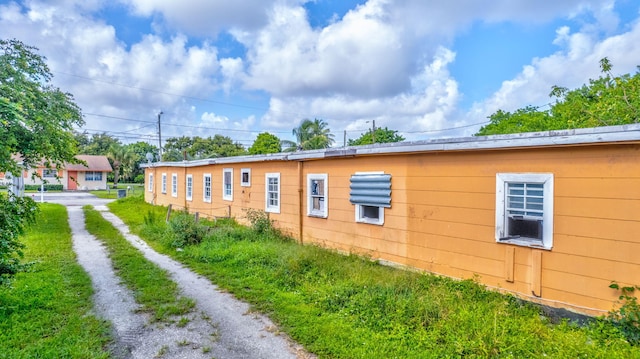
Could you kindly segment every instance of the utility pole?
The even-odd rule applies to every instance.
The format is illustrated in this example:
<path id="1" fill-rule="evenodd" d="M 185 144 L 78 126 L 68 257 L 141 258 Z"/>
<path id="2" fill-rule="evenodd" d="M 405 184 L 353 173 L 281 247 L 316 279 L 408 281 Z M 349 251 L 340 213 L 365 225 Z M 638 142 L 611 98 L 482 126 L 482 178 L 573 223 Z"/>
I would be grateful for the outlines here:
<path id="1" fill-rule="evenodd" d="M 372 135 L 372 142 L 375 144 L 376 143 L 375 134 L 376 129 L 375 120 L 372 120 L 372 126 L 373 130 Z"/>
<path id="2" fill-rule="evenodd" d="M 159 146 L 159 154 L 160 156 L 159 161 L 162 161 L 162 150 L 161 131 L 161 116 L 163 113 L 164 112 L 160 111 L 157 116 L 158 116 L 158 128 Z"/>

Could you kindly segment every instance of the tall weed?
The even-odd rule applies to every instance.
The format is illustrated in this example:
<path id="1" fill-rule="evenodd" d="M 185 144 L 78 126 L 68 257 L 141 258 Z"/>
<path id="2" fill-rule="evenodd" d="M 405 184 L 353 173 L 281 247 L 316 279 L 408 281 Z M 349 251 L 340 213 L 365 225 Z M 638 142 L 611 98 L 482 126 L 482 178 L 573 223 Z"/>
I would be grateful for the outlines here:
<path id="1" fill-rule="evenodd" d="M 194 217 L 186 212 L 179 212 L 170 218 L 165 232 L 166 236 L 165 240 L 172 247 L 177 248 L 181 248 L 188 245 L 194 245 L 201 242 L 207 233 L 208 229 L 207 227 L 196 222 Z"/>

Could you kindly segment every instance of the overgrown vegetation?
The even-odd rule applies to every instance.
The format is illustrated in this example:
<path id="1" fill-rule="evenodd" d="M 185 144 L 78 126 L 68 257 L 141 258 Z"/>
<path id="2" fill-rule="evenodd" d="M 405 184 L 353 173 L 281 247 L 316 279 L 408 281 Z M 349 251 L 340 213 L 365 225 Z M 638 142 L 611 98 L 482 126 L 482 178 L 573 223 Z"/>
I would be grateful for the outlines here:
<path id="1" fill-rule="evenodd" d="M 169 245 L 174 248 L 181 248 L 187 245 L 192 245 L 199 244 L 205 236 L 207 232 L 207 227 L 196 222 L 194 216 L 186 212 L 182 211 L 174 214 L 169 221 L 165 233 L 166 241 L 168 241 Z"/>
<path id="2" fill-rule="evenodd" d="M 150 312 L 156 321 L 166 321 L 171 320 L 170 316 L 182 315 L 190 312 L 194 306 L 194 301 L 180 296 L 176 283 L 170 279 L 168 273 L 144 258 L 143 254 L 135 248 L 124 238 L 120 232 L 101 216 L 99 212 L 88 207 L 84 207 L 86 227 L 89 232 L 105 243 L 114 267 L 118 275 L 133 293 L 137 303 L 143 306 L 143 310 Z"/>
<path id="3" fill-rule="evenodd" d="M 67 222 L 64 206 L 43 203 L 36 225 L 28 230 L 23 240 L 26 245 L 24 252 L 25 260 L 34 262 L 30 271 L 17 274 L 12 281 L 12 286 L 0 286 L 0 358 L 109 358 L 106 346 L 111 339 L 107 322 L 99 320 L 92 313 L 92 288 L 90 278 L 77 263 L 72 249 L 71 234 Z"/>
<path id="4" fill-rule="evenodd" d="M 270 220 L 269 213 L 260 210 L 250 209 L 245 210 L 247 220 L 249 221 L 253 230 L 260 234 L 274 231 L 273 222 Z"/>
<path id="5" fill-rule="evenodd" d="M 6 194 L 0 194 L 0 286 L 8 284 L 13 276 L 17 273 L 27 268 L 29 264 L 21 262 L 25 245 L 19 238 L 24 232 L 27 225 L 32 224 L 35 220 L 38 206 L 31 198 L 14 196 L 11 192 Z"/>
<path id="6" fill-rule="evenodd" d="M 640 304 L 635 294 L 636 290 L 640 290 L 640 286 L 621 286 L 617 283 L 613 282 L 609 287 L 620 292 L 619 298 L 620 306 L 619 308 L 610 312 L 608 318 L 615 323 L 630 342 L 635 345 L 640 345 Z"/>
<path id="7" fill-rule="evenodd" d="M 594 320 L 583 328 L 566 320 L 556 325 L 542 314 L 539 308 L 510 296 L 487 290 L 472 280 L 459 281 L 386 267 L 362 257 L 341 255 L 315 246 L 302 246 L 292 241 L 236 224 L 230 220 L 207 224 L 213 228 L 200 244 L 185 247 L 179 252 L 168 246 L 162 238 L 166 225 L 164 221 L 148 220 L 153 217 L 163 218 L 166 208 L 153 206 L 130 198 L 112 203 L 108 206 L 155 248 L 174 257 L 268 315 L 278 323 L 281 329 L 312 352 L 326 358 L 440 358 L 444 357 L 497 358 L 627 358 L 640 357 L 640 348 L 630 345 L 619 328 L 604 319 Z M 264 223 L 264 218 L 258 215 L 258 221 Z"/>

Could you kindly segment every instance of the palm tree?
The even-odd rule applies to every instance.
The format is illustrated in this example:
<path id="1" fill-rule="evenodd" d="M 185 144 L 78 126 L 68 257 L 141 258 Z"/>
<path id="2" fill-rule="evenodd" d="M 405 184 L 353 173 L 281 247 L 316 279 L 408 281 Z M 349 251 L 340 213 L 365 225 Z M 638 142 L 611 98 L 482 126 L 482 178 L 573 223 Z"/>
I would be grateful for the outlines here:
<path id="1" fill-rule="evenodd" d="M 123 169 L 124 170 L 123 166 L 129 166 L 135 163 L 135 153 L 129 150 L 129 148 L 121 145 L 114 145 L 110 147 L 107 157 L 112 161 L 114 180 L 114 188 L 117 188 L 118 181 L 120 176 L 120 170 Z"/>
<path id="2" fill-rule="evenodd" d="M 299 126 L 293 129 L 292 133 L 296 138 L 296 142 L 284 140 L 282 142 L 282 146 L 285 147 L 285 152 L 290 152 L 298 150 L 306 150 L 328 148 L 334 143 L 334 135 L 331 133 L 327 123 L 323 120 L 319 119 L 315 119 L 312 121 L 308 119 L 304 119 Z"/>

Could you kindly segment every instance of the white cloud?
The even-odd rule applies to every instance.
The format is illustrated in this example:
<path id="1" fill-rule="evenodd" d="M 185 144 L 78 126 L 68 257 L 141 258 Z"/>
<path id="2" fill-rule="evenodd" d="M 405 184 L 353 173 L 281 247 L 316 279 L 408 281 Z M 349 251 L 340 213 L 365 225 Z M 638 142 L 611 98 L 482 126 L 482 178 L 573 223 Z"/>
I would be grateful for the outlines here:
<path id="1" fill-rule="evenodd" d="M 541 5 L 539 0 L 452 1 L 418 0 L 370 0 L 340 16 L 334 17 L 326 26 L 312 27 L 303 5 L 307 0 L 182 0 L 119 0 L 137 15 L 153 23 L 156 33 L 146 34 L 136 43 L 123 43 L 113 26 L 99 17 L 101 7 L 114 6 L 97 0 L 55 0 L 47 2 L 29 1 L 0 5 L 0 38 L 16 37 L 40 47 L 54 73 L 57 85 L 75 94 L 78 103 L 87 112 L 140 120 L 154 120 L 160 110 L 165 111 L 166 135 L 202 135 L 197 129 L 178 126 L 185 125 L 230 129 L 225 135 L 243 139 L 263 130 L 280 130 L 286 134 L 304 117 L 327 119 L 334 132 L 366 130 L 375 118 L 377 126 L 400 129 L 408 133 L 454 127 L 481 121 L 498 108 L 510 110 L 529 104 L 546 104 L 551 85 L 577 86 L 598 75 L 598 60 L 606 55 L 611 59 L 616 73 L 632 72 L 640 55 L 637 23 L 625 33 L 613 37 L 620 21 L 613 10 L 612 1 L 588 0 L 549 1 Z M 515 78 L 504 81 L 500 90 L 464 114 L 457 108 L 460 96 L 457 79 L 453 79 L 447 68 L 456 59 L 451 40 L 477 22 L 511 22 L 538 24 L 571 17 L 579 28 L 561 27 L 554 42 L 561 50 L 548 57 L 532 59 Z M 241 115 L 214 113 L 206 101 L 222 93 L 232 105 L 238 93 L 247 90 L 269 99 L 269 109 L 260 120 L 246 111 Z M 215 37 L 220 31 L 228 31 L 245 47 L 246 55 L 220 58 Z M 88 127 L 130 130 L 146 125 L 88 116 Z M 149 126 L 143 130 L 153 135 L 155 128 Z M 426 136 L 430 131 L 408 136 Z"/>
<path id="2" fill-rule="evenodd" d="M 455 55 L 444 46 L 452 37 L 475 21 L 497 22 L 507 20 L 533 23 L 547 21 L 563 14 L 574 16 L 589 11 L 599 11 L 598 19 L 609 27 L 615 21 L 610 4 L 600 5 L 598 1 L 564 1 L 540 6 L 539 1 L 514 2 L 505 0 L 490 2 L 451 1 L 446 3 L 414 0 L 397 3 L 385 0 L 369 0 L 323 28 L 310 28 L 305 10 L 299 6 L 276 5 L 270 14 L 269 23 L 257 32 L 233 31 L 234 36 L 247 47 L 245 87 L 272 93 L 271 109 L 263 118 L 266 125 L 281 128 L 290 125 L 291 117 L 298 113 L 325 118 L 334 122 L 334 127 L 352 129 L 359 126 L 363 119 L 374 119 L 407 131 L 427 131 L 467 124 L 470 120 L 462 117 L 456 108 L 460 96 L 455 79 L 450 77 L 447 67 Z M 519 88 L 525 98 L 540 96 L 538 83 L 545 84 L 555 77 L 530 67 L 515 79 L 505 82 L 502 90 L 493 97 L 493 102 L 517 106 L 523 103 L 511 97 L 512 89 Z M 560 32 L 558 42 L 569 41 L 572 52 L 567 56 L 583 58 L 592 51 L 592 34 L 588 33 L 569 34 Z M 541 96 L 546 96 L 549 88 L 545 88 Z"/>
<path id="3" fill-rule="evenodd" d="M 295 114 L 312 114 L 327 121 L 337 136 L 344 130 L 349 131 L 349 136 L 356 136 L 371 125 L 365 125 L 365 121 L 376 119 L 376 126 L 407 131 L 428 131 L 443 127 L 454 112 L 459 96 L 457 84 L 448 74 L 447 65 L 456 58 L 453 52 L 445 48 L 440 48 L 431 63 L 424 66 L 420 72 L 410 79 L 411 88 L 394 96 L 373 98 L 363 98 L 338 94 L 330 96 L 316 96 L 312 98 L 297 96 L 271 98 L 270 110 L 263 119 L 268 126 L 283 129 L 293 128 L 292 119 L 298 122 L 303 119 Z M 417 135 L 408 135 L 415 138 Z"/>
<path id="4" fill-rule="evenodd" d="M 171 27 L 190 34 L 216 36 L 222 29 L 237 28 L 253 30 L 261 27 L 266 23 L 268 11 L 277 0 L 184 0 L 180 1 L 170 0 L 120 0 L 130 6 L 137 15 L 148 17 L 157 13 L 162 15 Z"/>
<path id="5" fill-rule="evenodd" d="M 189 46 L 187 36 L 177 34 L 167 41 L 149 33 L 138 43 L 130 44 L 129 48 L 117 38 L 114 27 L 84 14 L 85 8 L 74 7 L 71 1 L 67 1 L 63 7 L 31 1 L 24 10 L 14 4 L 0 6 L 0 38 L 17 38 L 40 49 L 39 53 L 47 57 L 47 62 L 54 75 L 54 83 L 66 91 L 72 93 L 84 112 L 138 120 L 153 120 L 158 111 L 174 108 L 175 117 L 187 119 L 191 116 L 182 96 L 205 98 L 216 89 L 220 68 L 217 56 L 217 49 L 206 43 L 200 46 Z M 141 123 L 122 122 L 112 118 L 90 116 L 86 116 L 87 128 L 103 128 L 107 130 L 124 130 L 141 127 Z M 149 133 L 154 133 L 155 129 L 149 127 Z"/>
<path id="6" fill-rule="evenodd" d="M 321 96 L 333 94 L 346 94 L 363 97 L 372 97 L 393 95 L 409 88 L 409 76 L 412 70 L 412 61 L 397 33 L 390 24 L 384 21 L 384 14 L 381 8 L 367 4 L 347 14 L 341 21 L 333 23 L 322 29 L 312 29 L 308 23 L 304 9 L 299 7 L 275 6 L 271 16 L 270 23 L 256 34 L 235 32 L 237 38 L 249 48 L 247 57 L 248 69 L 247 87 L 266 91 L 278 96 L 305 95 Z"/>
<path id="7" fill-rule="evenodd" d="M 500 89 L 484 101 L 475 104 L 467 115 L 468 122 L 472 123 L 485 120 L 487 116 L 500 109 L 511 111 L 528 105 L 539 106 L 549 103 L 554 100 L 548 96 L 553 85 L 574 89 L 601 75 L 599 61 L 606 56 L 613 65 L 613 74 L 622 74 L 634 72 L 639 63 L 640 55 L 640 22 L 636 21 L 629 31 L 602 39 L 597 36 L 598 32 L 589 27 L 583 32 L 572 33 L 568 27 L 562 27 L 557 30 L 557 36 L 554 43 L 562 47 L 562 50 L 548 57 L 533 59 L 531 64 L 524 66 L 523 71 L 513 79 L 504 81 Z"/>

